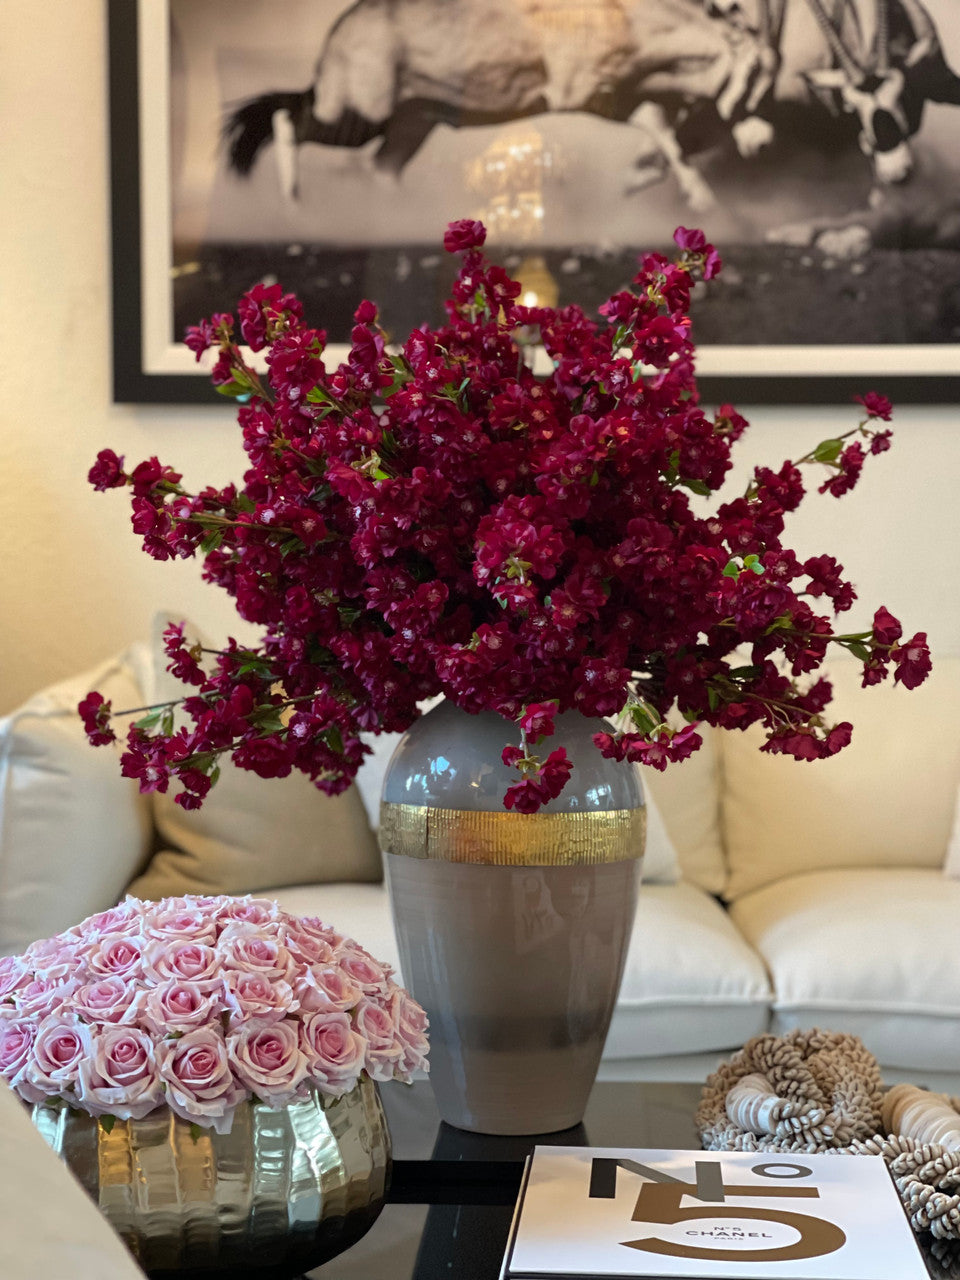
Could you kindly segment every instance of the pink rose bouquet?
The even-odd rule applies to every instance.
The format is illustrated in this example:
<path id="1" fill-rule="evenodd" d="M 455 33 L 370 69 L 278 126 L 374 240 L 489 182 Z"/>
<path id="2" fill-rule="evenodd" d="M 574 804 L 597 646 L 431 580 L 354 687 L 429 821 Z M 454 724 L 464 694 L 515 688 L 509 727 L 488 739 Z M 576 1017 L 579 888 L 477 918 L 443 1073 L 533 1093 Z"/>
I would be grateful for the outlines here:
<path id="1" fill-rule="evenodd" d="M 190 896 L 153 903 L 131 898 L 53 938 L 32 944 L 22 956 L 0 959 L 0 1078 L 30 1104 L 68 1105 L 99 1117 L 108 1129 L 116 1119 L 139 1119 L 163 1105 L 193 1124 L 228 1133 L 238 1103 L 251 1099 L 277 1110 L 313 1089 L 333 1098 L 351 1091 L 363 1075 L 378 1081 L 409 1080 L 415 1070 L 427 1070 L 427 1020 L 420 1006 L 392 979 L 392 969 L 318 919 L 290 916 L 270 900 Z"/>
<path id="2" fill-rule="evenodd" d="M 178 784 L 177 803 L 195 809 L 215 782 L 221 755 L 266 778 L 300 770 L 330 794 L 346 788 L 368 750 L 360 735 L 409 728 L 422 701 L 440 693 L 468 712 L 495 711 L 505 718 L 503 759 L 519 773 L 505 795 L 505 806 L 530 813 L 561 792 L 573 767 L 562 748 L 548 750 L 556 714 L 572 709 L 617 721 L 593 739 L 602 754 L 662 768 L 699 748 L 698 721 L 723 728 L 765 727 L 765 749 L 810 762 L 846 747 L 853 726 L 828 719 L 831 685 L 815 674 L 832 645 L 862 662 L 864 686 L 887 678 L 914 688 L 931 669 L 925 632 L 905 638 L 900 623 L 881 605 L 865 630 L 845 630 L 835 621 L 856 599 L 842 566 L 829 553 L 802 558 L 781 541 L 786 519 L 805 495 L 804 467 L 820 470 L 819 492 L 839 497 L 854 487 L 867 457 L 889 449 L 891 406 L 875 391 L 859 397 L 859 421 L 795 459 L 757 468 L 742 494 L 708 506 L 731 467 L 731 449 L 748 425 L 730 404 L 707 411 L 697 390 L 689 313 L 693 286 L 720 271 L 719 257 L 700 231 L 677 229 L 678 256 L 644 255 L 631 282 L 602 305 L 596 320 L 572 304 L 558 309 L 520 305 L 520 285 L 483 256 L 484 227 L 465 219 L 449 227 L 444 247 L 462 257 L 443 327 L 420 327 L 392 351 L 372 301 L 358 307 L 347 360 L 331 368 L 324 360 L 326 334 L 304 322 L 300 301 L 277 285 L 253 287 L 233 315 L 218 314 L 187 331 L 187 345 L 198 354 L 215 349 L 214 385 L 237 402 L 247 464 L 242 485 L 187 491 L 178 472 L 153 457 L 129 469 L 113 450 L 102 450 L 88 477 L 96 489 L 130 488 L 134 530 L 156 560 L 203 555 L 205 578 L 231 594 L 242 617 L 264 628 L 256 648 L 229 643 L 207 655 L 174 625 L 165 633 L 169 670 L 190 687 L 177 725 L 171 702 L 131 724 L 121 768 L 147 792 Z M 93 744 L 113 741 L 110 703 L 94 691 L 79 706 Z M 98 961 L 103 974 L 121 972 L 126 952 L 115 940 Z M 541 343 L 550 372 L 539 377 L 524 358 L 531 341 Z M 267 376 L 252 368 L 241 344 L 266 354 Z"/>

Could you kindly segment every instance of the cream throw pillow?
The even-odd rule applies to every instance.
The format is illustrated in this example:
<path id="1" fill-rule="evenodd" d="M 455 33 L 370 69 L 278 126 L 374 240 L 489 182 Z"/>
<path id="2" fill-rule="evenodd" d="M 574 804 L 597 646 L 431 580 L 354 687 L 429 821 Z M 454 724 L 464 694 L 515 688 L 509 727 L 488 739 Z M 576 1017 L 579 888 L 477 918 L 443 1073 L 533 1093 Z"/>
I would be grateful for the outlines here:
<path id="1" fill-rule="evenodd" d="M 647 796 L 654 802 L 661 816 L 666 835 L 674 849 L 683 878 L 711 894 L 721 894 L 726 884 L 726 871 L 720 826 L 720 793 L 721 779 L 718 740 L 722 732 L 702 724 L 698 730 L 703 739 L 703 746 L 687 760 L 669 766 L 662 772 L 640 766 Z"/>
<path id="2" fill-rule="evenodd" d="M 121 777 L 119 757 L 123 744 L 93 747 L 88 743 L 76 707 L 89 691 L 98 690 L 119 710 L 136 707 L 143 702 L 132 651 L 42 691 L 0 722 L 0 954 L 17 952 L 36 939 L 50 936 L 117 902 L 129 880 L 145 865 L 151 848 L 152 826 L 149 798 L 140 794 L 135 781 Z"/>
<path id="3" fill-rule="evenodd" d="M 223 759 L 221 777 L 199 810 L 185 811 L 172 800 L 177 788 L 154 796 L 153 812 L 161 847 L 144 874 L 130 884 L 129 892 L 146 900 L 185 893 L 246 893 L 288 886 L 340 881 L 381 881 L 381 858 L 359 794 L 354 786 L 338 797 L 327 797 L 303 775 L 295 772 L 286 778 L 264 779 Z M 183 696 L 184 686 L 166 672 L 161 632 L 175 615 L 163 613 L 154 620 L 152 702 Z M 189 622 L 185 633 L 212 647 Z"/>
<path id="4" fill-rule="evenodd" d="M 863 689 L 859 662 L 836 660 L 827 671 L 834 684 L 834 699 L 828 711 L 831 721 L 849 720 L 855 726 L 851 745 L 832 758 L 809 763 L 759 752 L 763 736 L 756 728 L 744 733 L 728 732 L 723 739 L 724 798 L 723 821 L 730 876 L 725 896 L 730 900 L 792 874 L 844 867 L 943 867 L 960 771 L 960 659 L 934 657 L 933 674 L 914 691 L 893 685 L 891 676 L 881 685 Z"/>

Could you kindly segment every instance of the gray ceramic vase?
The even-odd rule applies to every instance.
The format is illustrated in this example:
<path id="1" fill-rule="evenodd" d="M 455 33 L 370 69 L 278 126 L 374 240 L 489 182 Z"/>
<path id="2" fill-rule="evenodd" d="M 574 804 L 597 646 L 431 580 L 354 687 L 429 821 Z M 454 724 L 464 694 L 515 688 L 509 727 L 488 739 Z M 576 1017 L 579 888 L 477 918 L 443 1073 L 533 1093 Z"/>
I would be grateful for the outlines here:
<path id="1" fill-rule="evenodd" d="M 519 739 L 515 726 L 493 713 L 468 715 L 446 701 L 416 722 L 400 741 L 385 773 L 380 832 L 405 983 L 430 1016 L 431 1078 L 442 1118 L 456 1127 L 491 1134 L 547 1133 L 580 1123 L 594 1081 L 621 979 L 636 906 L 645 831 L 644 798 L 636 767 L 603 759 L 592 743 L 592 735 L 608 726 L 571 712 L 559 717 L 547 750 L 563 744 L 575 768 L 564 792 L 533 816 L 504 810 L 503 794 L 518 776 L 500 762 L 502 747 Z"/>
<path id="2" fill-rule="evenodd" d="M 334 1101 L 314 1092 L 276 1112 L 251 1101 L 239 1104 L 229 1135 L 195 1128 L 162 1106 L 141 1120 L 116 1121 L 109 1133 L 87 1113 L 39 1105 L 32 1108 L 32 1121 L 54 1151 L 61 1156 L 152 1280 L 222 1277 L 231 1280 L 288 1280 L 322 1264 L 351 1245 L 371 1227 L 383 1206 L 391 1169 L 390 1139 L 376 1084 L 365 1077 L 351 1092 Z"/>

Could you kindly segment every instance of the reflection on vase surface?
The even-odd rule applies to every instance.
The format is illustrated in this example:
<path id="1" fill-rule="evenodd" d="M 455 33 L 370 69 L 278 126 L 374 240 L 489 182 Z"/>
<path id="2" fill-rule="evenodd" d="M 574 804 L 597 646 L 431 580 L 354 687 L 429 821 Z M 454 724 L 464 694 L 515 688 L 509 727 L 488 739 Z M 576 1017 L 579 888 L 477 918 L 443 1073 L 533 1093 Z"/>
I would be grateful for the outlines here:
<path id="1" fill-rule="evenodd" d="M 388 854 L 385 859 L 393 898 L 404 979 L 431 1017 L 431 1078 L 442 1118 L 462 1128 L 501 1134 L 549 1132 L 579 1123 L 596 1073 L 620 983 L 639 882 L 639 860 L 584 866 L 504 867 L 441 862 Z"/>
<path id="2" fill-rule="evenodd" d="M 229 1135 L 196 1129 L 163 1108 L 138 1121 L 117 1121 L 109 1134 L 89 1115 L 40 1105 L 32 1109 L 33 1122 L 51 1147 L 62 1157 L 149 1275 L 257 1277 L 261 1280 L 294 1276 L 340 1253 L 363 1235 L 379 1214 L 390 1179 L 390 1140 L 376 1084 L 366 1079 L 335 1101 L 314 1092 L 277 1112 L 253 1103 L 240 1104 Z"/>

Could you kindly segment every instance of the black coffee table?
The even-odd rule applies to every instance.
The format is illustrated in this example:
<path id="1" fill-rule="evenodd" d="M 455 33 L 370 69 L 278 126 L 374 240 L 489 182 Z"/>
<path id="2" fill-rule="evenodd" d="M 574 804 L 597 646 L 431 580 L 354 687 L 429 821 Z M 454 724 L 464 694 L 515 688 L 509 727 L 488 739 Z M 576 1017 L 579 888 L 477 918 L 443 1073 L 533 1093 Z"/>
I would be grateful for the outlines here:
<path id="1" fill-rule="evenodd" d="M 394 1168 L 389 1201 L 371 1231 L 357 1245 L 309 1275 L 322 1280 L 497 1280 L 525 1157 L 539 1144 L 698 1148 L 693 1116 L 700 1094 L 699 1085 L 598 1083 L 594 1088 L 582 1126 L 549 1135 L 517 1138 L 490 1137 L 466 1133 L 441 1123 L 428 1082 L 420 1081 L 409 1087 L 394 1083 L 381 1088 L 393 1140 Z"/>
<path id="2" fill-rule="evenodd" d="M 441 1123 L 428 1082 L 417 1082 L 413 1086 L 387 1085 L 381 1091 L 393 1138 L 394 1170 L 389 1200 L 370 1232 L 350 1250 L 309 1274 L 312 1280 L 497 1280 L 525 1157 L 538 1144 L 700 1149 L 693 1118 L 700 1094 L 700 1085 L 657 1083 L 597 1083 L 592 1093 L 583 1124 L 560 1133 L 522 1138 L 501 1138 L 469 1134 Z M 924 1251 L 930 1275 L 938 1280 L 960 1280 L 960 1249 L 940 1262 Z"/>

